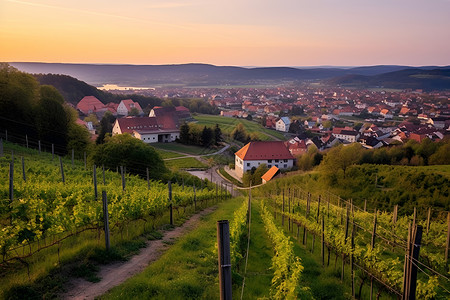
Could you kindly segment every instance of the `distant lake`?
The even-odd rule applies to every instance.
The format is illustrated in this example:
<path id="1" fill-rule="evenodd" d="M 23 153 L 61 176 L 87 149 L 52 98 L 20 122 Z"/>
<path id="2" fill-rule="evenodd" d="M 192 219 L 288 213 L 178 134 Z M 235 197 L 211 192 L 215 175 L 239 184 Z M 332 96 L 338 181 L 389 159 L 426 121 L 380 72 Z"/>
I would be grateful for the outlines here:
<path id="1" fill-rule="evenodd" d="M 128 87 L 120 86 L 113 84 L 105 84 L 101 87 L 98 88 L 101 90 L 155 90 L 155 88 L 149 87 Z"/>

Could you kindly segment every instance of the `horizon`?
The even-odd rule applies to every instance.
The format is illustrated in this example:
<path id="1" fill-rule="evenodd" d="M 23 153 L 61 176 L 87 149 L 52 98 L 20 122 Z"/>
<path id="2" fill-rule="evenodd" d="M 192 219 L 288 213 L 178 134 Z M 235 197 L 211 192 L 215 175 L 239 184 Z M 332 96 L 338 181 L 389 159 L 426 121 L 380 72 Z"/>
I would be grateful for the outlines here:
<path id="1" fill-rule="evenodd" d="M 389 66 L 408 67 L 412 68 L 431 67 L 438 67 L 436 68 L 450 67 L 450 64 L 438 65 L 412 65 L 390 64 L 362 65 L 343 66 L 335 65 L 312 65 L 298 66 L 284 65 L 266 66 L 262 65 L 258 66 L 230 65 L 219 65 L 208 63 L 197 62 L 175 63 L 151 64 L 125 63 L 92 63 L 70 62 L 55 62 L 33 61 L 10 61 L 4 63 L 13 64 L 49 64 L 72 65 L 84 65 L 107 66 L 168 66 L 191 65 L 206 65 L 218 67 L 234 67 L 251 69 L 254 68 L 287 68 L 306 69 L 325 68 L 348 69 L 366 67 L 376 67 Z"/>
<path id="2" fill-rule="evenodd" d="M 67 0 L 62 3 L 52 0 L 2 0 L 0 4 L 0 61 L 95 64 L 163 65 L 197 61 L 218 66 L 237 66 L 286 67 L 344 66 L 349 67 L 383 65 L 428 66 L 450 66 L 450 41 L 449 36 L 450 20 L 447 15 L 450 8 L 450 0 L 434 0 L 426 2 L 419 0 L 382 0 L 375 2 L 365 2 L 358 0 L 336 0 L 303 1 L 283 0 L 277 3 L 268 0 L 258 1 L 216 0 L 212 1 L 194 0 L 147 1 L 141 0 L 131 0 L 125 3 L 112 1 Z"/>

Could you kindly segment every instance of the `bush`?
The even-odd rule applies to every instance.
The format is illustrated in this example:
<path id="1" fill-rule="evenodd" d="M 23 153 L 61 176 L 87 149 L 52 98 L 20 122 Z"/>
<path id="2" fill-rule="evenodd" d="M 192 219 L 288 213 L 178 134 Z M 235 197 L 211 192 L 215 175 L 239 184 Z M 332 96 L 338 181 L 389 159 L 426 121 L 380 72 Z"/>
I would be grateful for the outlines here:
<path id="1" fill-rule="evenodd" d="M 149 174 L 151 179 L 159 180 L 168 176 L 168 171 L 164 163 L 164 162 L 154 148 L 137 139 L 126 133 L 105 138 L 105 143 L 97 146 L 91 155 L 90 159 L 97 165 L 103 165 L 109 169 L 116 169 L 117 166 L 126 166 L 127 172 L 142 176 L 146 176 L 146 168 L 149 168 Z"/>

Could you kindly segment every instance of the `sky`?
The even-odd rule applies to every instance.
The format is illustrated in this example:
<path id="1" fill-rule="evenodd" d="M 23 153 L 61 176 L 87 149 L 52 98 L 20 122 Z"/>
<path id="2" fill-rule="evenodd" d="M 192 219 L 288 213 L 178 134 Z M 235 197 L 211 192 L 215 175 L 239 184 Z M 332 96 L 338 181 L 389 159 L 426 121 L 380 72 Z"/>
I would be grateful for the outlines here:
<path id="1" fill-rule="evenodd" d="M 153 64 L 206 63 L 218 65 L 249 66 L 351 66 L 389 64 L 418 66 L 429 65 L 450 65 L 450 0 L 204 0 L 0 0 L 0 61 L 13 62 L 38 62 L 137 64 Z"/>

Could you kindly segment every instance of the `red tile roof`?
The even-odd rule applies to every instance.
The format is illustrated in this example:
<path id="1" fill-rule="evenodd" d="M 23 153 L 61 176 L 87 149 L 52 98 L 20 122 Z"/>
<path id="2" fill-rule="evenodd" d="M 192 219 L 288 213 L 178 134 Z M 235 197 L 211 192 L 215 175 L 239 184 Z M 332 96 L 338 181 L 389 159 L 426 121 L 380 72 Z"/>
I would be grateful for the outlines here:
<path id="1" fill-rule="evenodd" d="M 275 176 L 279 169 L 275 166 L 272 166 L 261 178 L 266 181 L 266 182 L 270 180 Z"/>
<path id="2" fill-rule="evenodd" d="M 105 109 L 105 105 L 101 102 L 96 97 L 92 96 L 86 96 L 77 104 L 76 108 L 85 114 L 87 114 Z"/>
<path id="3" fill-rule="evenodd" d="M 119 124 L 122 133 L 130 133 L 130 134 L 135 130 L 142 130 L 140 129 L 148 130 L 152 130 L 152 129 L 156 130 L 158 129 L 158 125 L 157 120 L 155 117 L 129 117 L 125 118 L 116 119 Z"/>
<path id="4" fill-rule="evenodd" d="M 134 101 L 130 99 L 126 99 L 121 101 L 125 106 L 128 112 L 130 112 L 132 108 L 136 108 L 139 112 L 142 112 L 142 108 L 140 106 L 138 102 L 134 102 Z"/>
<path id="5" fill-rule="evenodd" d="M 282 141 L 255 141 L 249 143 L 235 153 L 237 156 L 243 160 L 256 160 L 279 159 L 294 159 L 294 158 Z"/>

